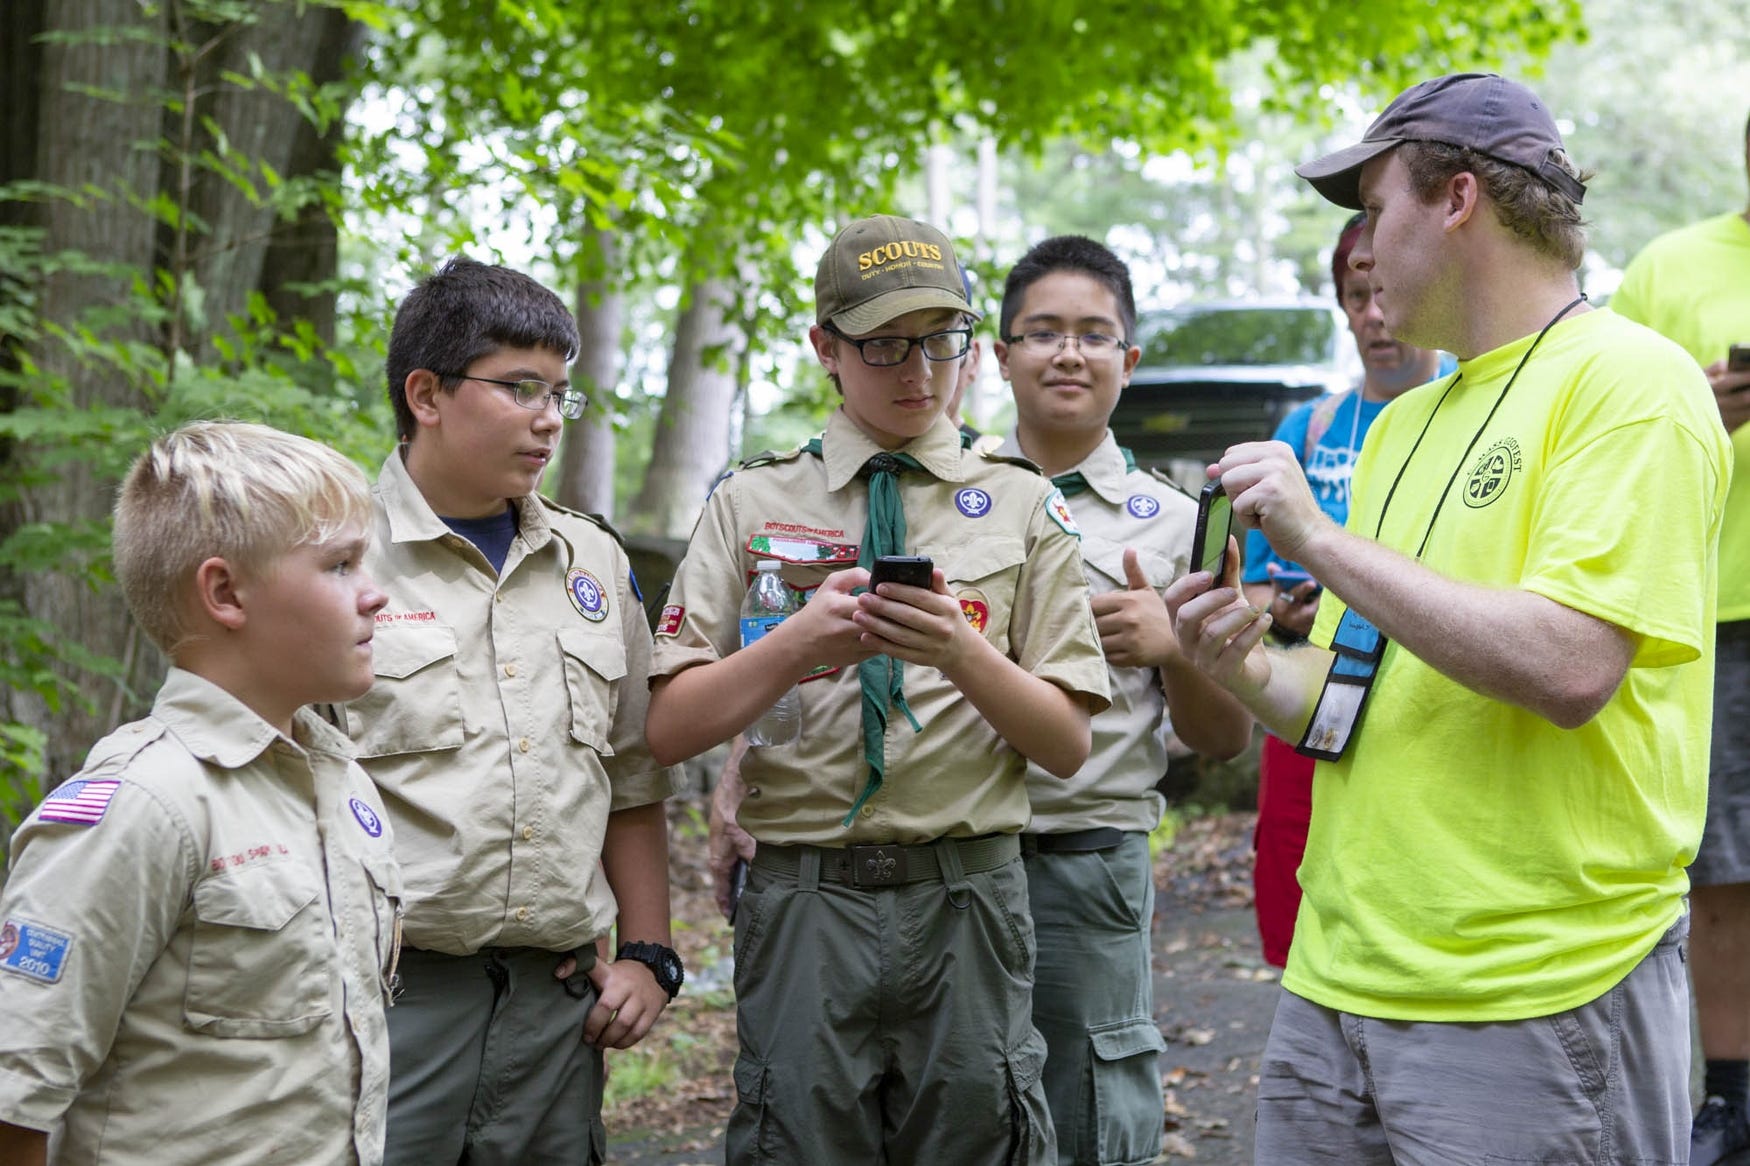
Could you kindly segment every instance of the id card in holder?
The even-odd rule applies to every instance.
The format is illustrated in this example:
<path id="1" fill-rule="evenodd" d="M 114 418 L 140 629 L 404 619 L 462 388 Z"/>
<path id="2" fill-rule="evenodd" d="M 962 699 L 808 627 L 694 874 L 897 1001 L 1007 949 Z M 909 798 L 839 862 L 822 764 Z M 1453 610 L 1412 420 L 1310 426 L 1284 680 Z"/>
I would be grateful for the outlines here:
<path id="1" fill-rule="evenodd" d="M 1340 759 L 1359 722 L 1387 640 L 1370 622 L 1351 609 L 1345 609 L 1330 647 L 1335 655 L 1315 710 L 1301 741 L 1296 747 L 1298 752 L 1318 759 L 1334 761 Z"/>

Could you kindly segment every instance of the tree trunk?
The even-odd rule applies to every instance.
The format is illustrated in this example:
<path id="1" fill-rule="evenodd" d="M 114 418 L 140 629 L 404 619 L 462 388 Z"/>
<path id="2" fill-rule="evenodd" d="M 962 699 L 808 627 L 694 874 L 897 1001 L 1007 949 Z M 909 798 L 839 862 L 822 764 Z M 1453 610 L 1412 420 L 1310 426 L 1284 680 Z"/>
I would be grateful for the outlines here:
<path id="1" fill-rule="evenodd" d="M 87 185 L 116 194 L 113 202 L 80 207 L 60 198 L 41 204 L 49 251 L 71 250 L 143 273 L 153 269 L 155 221 L 127 207 L 124 191 L 150 198 L 159 186 L 159 156 L 147 145 L 160 133 L 162 113 L 155 96 L 165 82 L 166 54 L 156 40 L 164 35 L 162 13 L 129 0 L 57 0 L 46 8 L 48 32 L 147 25 L 147 42 L 121 38 L 110 44 L 50 43 L 43 46 L 35 173 L 44 181 L 75 189 Z M 64 640 L 137 665 L 157 663 L 141 644 L 114 589 L 95 591 L 81 572 L 41 572 L 24 576 L 22 590 L 26 612 L 55 626 Z M 66 776 L 126 703 L 114 682 L 77 672 L 70 677 L 97 708 L 52 712 L 36 694 L 6 691 L 7 717 L 47 731 L 49 781 Z M 33 522 L 75 522 L 106 517 L 115 483 L 99 477 L 86 462 L 73 462 L 61 469 L 53 482 L 31 489 L 21 500 L 21 517 Z M 34 354 L 49 381 L 65 380 L 72 409 L 111 404 L 140 405 L 146 400 L 140 388 L 105 366 L 85 367 L 61 341 L 47 340 Z M 90 312 L 126 301 L 129 277 L 60 271 L 45 280 L 40 315 L 75 330 Z M 147 326 L 108 315 L 104 338 L 124 337 L 153 345 L 157 339 Z M 130 100 L 110 101 L 88 95 L 81 87 L 126 92 Z"/>
<path id="2" fill-rule="evenodd" d="M 329 283 L 338 273 L 338 232 L 325 207 L 318 202 L 303 207 L 292 222 L 281 224 L 270 239 L 257 284 L 279 319 L 301 318 L 308 320 L 323 343 L 335 342 L 336 298 L 334 290 L 305 291 L 288 285 Z M 323 35 L 308 66 L 312 82 L 321 86 L 340 79 L 351 61 L 362 55 L 367 33 L 362 23 L 347 21 L 340 9 L 308 9 L 305 19 L 323 22 Z M 345 119 L 337 117 L 325 133 L 307 119 L 299 118 L 285 173 L 288 177 L 340 173 L 337 153 L 344 137 Z"/>
<path id="3" fill-rule="evenodd" d="M 587 393 L 590 403 L 583 418 L 567 424 L 560 452 L 560 474 L 555 496 L 561 504 L 614 519 L 616 453 L 613 400 L 619 374 L 624 308 L 623 296 L 616 283 L 620 251 L 618 239 L 612 231 L 592 230 L 584 242 L 579 258 L 580 278 L 575 310 L 580 337 L 579 353 L 572 369 L 573 384 Z"/>
<path id="4" fill-rule="evenodd" d="M 626 523 L 628 530 L 685 539 L 693 528 L 710 487 L 729 462 L 730 417 L 737 386 L 733 368 L 738 338 L 726 316 L 734 301 L 731 283 L 716 277 L 695 284 L 677 322 L 665 397 L 657 422 L 652 456 L 642 487 Z"/>
<path id="5" fill-rule="evenodd" d="M 189 208 L 206 230 L 188 237 L 186 260 L 180 260 L 174 247 L 167 248 L 173 274 L 185 263 L 200 291 L 199 310 L 181 344 L 198 362 L 212 356 L 211 334 L 225 330 L 227 315 L 244 312 L 251 291 L 278 289 L 289 280 L 330 278 L 334 272 L 334 235 L 319 207 L 306 207 L 299 220 L 283 221 L 267 201 L 272 193 L 261 169 L 265 164 L 287 180 L 334 167 L 334 150 L 342 130 L 339 117 L 323 134 L 289 100 L 265 88 L 245 89 L 223 79 L 225 72 L 249 77 L 256 61 L 277 86 L 286 74 L 303 73 L 315 84 L 338 80 L 357 34 L 342 9 L 275 3 L 258 5 L 255 24 L 204 25 L 190 31 L 195 41 L 213 48 L 198 60 L 182 59 L 172 83 L 178 92 L 197 91 L 196 118 L 187 128 L 173 110 L 166 118 L 167 130 L 178 147 L 221 154 L 219 138 L 202 127 L 198 117 L 211 117 L 230 153 L 221 155 L 225 164 L 239 168 L 263 201 L 253 202 L 221 174 L 196 167 L 187 175 Z M 303 258 L 277 271 L 264 268 L 275 243 Z M 288 315 L 308 314 L 301 297 L 291 298 Z M 333 299 L 329 296 L 322 325 L 332 334 Z M 175 199 L 183 176 L 173 172 L 167 185 Z M 323 225 L 305 227 L 312 216 Z"/>

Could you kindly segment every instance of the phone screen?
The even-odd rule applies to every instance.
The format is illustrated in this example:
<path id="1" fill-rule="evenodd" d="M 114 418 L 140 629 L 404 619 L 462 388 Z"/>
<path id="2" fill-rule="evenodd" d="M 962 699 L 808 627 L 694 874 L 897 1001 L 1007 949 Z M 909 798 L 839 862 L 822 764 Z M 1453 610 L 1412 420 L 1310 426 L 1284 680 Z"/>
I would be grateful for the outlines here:
<path id="1" fill-rule="evenodd" d="M 1193 552 L 1193 569 L 1208 571 L 1214 575 L 1217 587 L 1221 585 L 1226 568 L 1227 545 L 1232 531 L 1232 504 L 1219 481 L 1212 481 L 1205 485 L 1200 495 Z"/>
<path id="2" fill-rule="evenodd" d="M 1750 344 L 1734 344 L 1729 347 L 1727 367 L 1729 371 L 1739 372 L 1744 371 L 1750 371 Z"/>
<path id="3" fill-rule="evenodd" d="M 894 583 L 917 587 L 928 590 L 932 585 L 933 560 L 928 556 L 878 556 L 871 568 L 870 590 L 874 589 L 882 583 Z"/>

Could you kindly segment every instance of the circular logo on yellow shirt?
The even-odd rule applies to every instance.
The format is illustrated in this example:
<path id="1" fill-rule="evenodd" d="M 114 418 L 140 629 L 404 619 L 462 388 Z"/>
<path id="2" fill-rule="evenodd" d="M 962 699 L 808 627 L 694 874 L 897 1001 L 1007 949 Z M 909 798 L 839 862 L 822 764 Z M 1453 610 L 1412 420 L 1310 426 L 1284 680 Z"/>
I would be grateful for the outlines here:
<path id="1" fill-rule="evenodd" d="M 1517 442 L 1511 438 L 1503 438 L 1492 445 L 1475 461 L 1464 486 L 1464 502 L 1470 508 L 1481 508 L 1490 505 L 1505 492 L 1514 474 L 1521 466 L 1520 452 Z"/>

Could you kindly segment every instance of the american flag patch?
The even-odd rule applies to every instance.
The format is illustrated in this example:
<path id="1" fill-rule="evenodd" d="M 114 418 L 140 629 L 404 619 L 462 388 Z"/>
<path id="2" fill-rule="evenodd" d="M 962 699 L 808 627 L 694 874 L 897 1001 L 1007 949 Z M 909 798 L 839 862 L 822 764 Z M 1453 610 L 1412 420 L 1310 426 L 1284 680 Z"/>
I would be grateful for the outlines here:
<path id="1" fill-rule="evenodd" d="M 112 779 L 99 780 L 76 780 L 63 784 L 45 798 L 38 811 L 39 821 L 84 825 L 93 825 L 101 821 L 120 782 Z"/>

